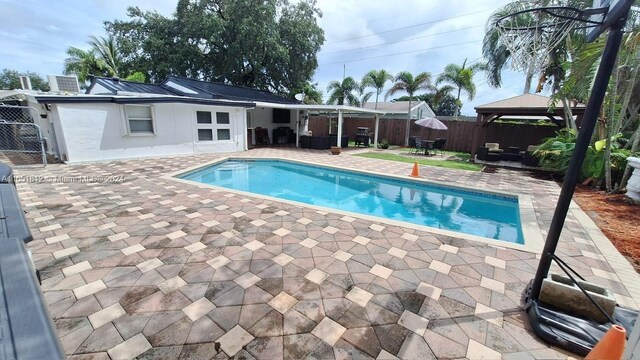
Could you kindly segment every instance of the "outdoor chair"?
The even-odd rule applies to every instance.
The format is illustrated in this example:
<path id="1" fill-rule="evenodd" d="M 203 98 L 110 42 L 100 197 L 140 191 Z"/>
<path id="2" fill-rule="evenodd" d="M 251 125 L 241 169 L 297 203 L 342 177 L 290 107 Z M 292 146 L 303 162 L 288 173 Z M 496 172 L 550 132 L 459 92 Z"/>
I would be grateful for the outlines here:
<path id="1" fill-rule="evenodd" d="M 533 155 L 533 151 L 537 150 L 537 146 L 531 145 L 529 145 L 523 155 L 522 162 L 523 165 L 534 167 L 538 167 L 539 165 L 539 159 Z"/>
<path id="2" fill-rule="evenodd" d="M 433 148 L 436 153 L 439 151 L 444 157 L 444 147 L 446 143 L 447 139 L 445 138 L 437 138 L 434 143 Z"/>
<path id="3" fill-rule="evenodd" d="M 487 150 L 490 152 L 499 152 L 499 153 L 504 151 L 505 150 L 501 149 L 500 150 L 499 143 L 485 143 L 485 147 L 489 149 Z"/>
<path id="4" fill-rule="evenodd" d="M 416 138 L 412 140 L 413 144 L 413 148 L 412 146 L 409 153 L 412 154 L 418 154 L 422 149 L 423 151 L 423 143 L 421 139 L 417 138 Z"/>

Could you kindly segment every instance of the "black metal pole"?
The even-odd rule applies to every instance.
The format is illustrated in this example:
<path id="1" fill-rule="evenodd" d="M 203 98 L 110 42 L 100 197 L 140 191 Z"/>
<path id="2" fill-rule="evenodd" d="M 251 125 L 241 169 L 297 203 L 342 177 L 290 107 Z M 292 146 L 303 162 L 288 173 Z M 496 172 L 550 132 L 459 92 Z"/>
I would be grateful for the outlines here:
<path id="1" fill-rule="evenodd" d="M 584 160 L 608 86 L 609 81 L 617 56 L 623 35 L 623 28 L 626 21 L 626 15 L 611 27 L 594 83 L 585 111 L 575 147 L 566 173 L 542 254 L 532 286 L 530 294 L 530 300 L 538 300 L 543 280 L 548 274 L 559 239 Z"/>

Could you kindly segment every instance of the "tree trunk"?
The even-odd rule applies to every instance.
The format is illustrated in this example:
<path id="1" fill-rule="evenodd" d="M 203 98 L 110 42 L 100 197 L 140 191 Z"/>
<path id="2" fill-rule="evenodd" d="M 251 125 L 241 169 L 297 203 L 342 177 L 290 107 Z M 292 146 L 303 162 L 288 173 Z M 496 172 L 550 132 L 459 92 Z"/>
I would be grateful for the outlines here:
<path id="1" fill-rule="evenodd" d="M 533 74 L 533 70 L 532 67 L 534 66 L 531 66 L 528 70 L 526 76 L 525 83 L 524 87 L 523 94 L 527 94 L 531 92 L 531 86 Z"/>
<path id="2" fill-rule="evenodd" d="M 458 120 L 458 116 L 460 111 L 460 107 L 459 105 L 460 103 L 461 87 L 458 87 L 457 98 L 456 102 L 455 117 L 455 118 L 453 119 Z"/>
<path id="3" fill-rule="evenodd" d="M 410 94 L 409 99 L 408 119 L 405 130 L 405 140 L 404 147 L 409 146 L 410 128 L 411 122 L 411 118 L 412 98 L 412 94 Z"/>
<path id="4" fill-rule="evenodd" d="M 374 110 L 377 110 L 378 100 L 379 95 L 379 91 L 376 91 L 376 99 L 375 103 Z"/>
<path id="5" fill-rule="evenodd" d="M 563 106 L 564 113 L 565 119 L 565 123 L 568 128 L 571 129 L 577 130 L 577 127 L 575 121 L 568 99 L 564 96 L 562 96 L 561 99 Z"/>

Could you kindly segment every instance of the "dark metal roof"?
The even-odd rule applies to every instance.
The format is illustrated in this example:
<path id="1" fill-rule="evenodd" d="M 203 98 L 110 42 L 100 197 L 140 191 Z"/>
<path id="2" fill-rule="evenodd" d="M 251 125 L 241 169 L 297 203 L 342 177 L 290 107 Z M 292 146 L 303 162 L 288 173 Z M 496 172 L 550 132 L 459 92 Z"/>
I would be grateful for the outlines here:
<path id="1" fill-rule="evenodd" d="M 221 98 L 229 100 L 242 101 L 268 102 L 272 103 L 289 104 L 301 104 L 297 101 L 283 96 L 276 95 L 270 92 L 251 88 L 191 79 L 174 76 L 170 76 L 163 82 L 162 86 L 183 96 L 207 98 Z M 182 92 L 178 89 L 172 88 L 165 84 L 169 81 L 192 90 L 199 94 L 194 94 Z"/>
<path id="2" fill-rule="evenodd" d="M 174 103 L 184 103 L 221 106 L 236 107 L 252 108 L 257 105 L 252 102 L 236 102 L 221 100 L 211 99 L 193 98 L 175 95 L 171 96 L 150 96 L 146 97 L 138 96 L 118 96 L 84 95 L 76 96 L 54 95 L 36 95 L 35 98 L 39 103 L 107 103 L 130 104 Z"/>
<path id="3" fill-rule="evenodd" d="M 97 77 L 93 77 L 91 84 L 85 93 L 90 94 L 95 85 L 99 85 L 109 90 L 111 95 L 116 95 L 120 92 L 142 93 L 168 95 L 177 95 L 177 92 L 174 92 L 160 85 L 128 81 L 116 78 Z"/>

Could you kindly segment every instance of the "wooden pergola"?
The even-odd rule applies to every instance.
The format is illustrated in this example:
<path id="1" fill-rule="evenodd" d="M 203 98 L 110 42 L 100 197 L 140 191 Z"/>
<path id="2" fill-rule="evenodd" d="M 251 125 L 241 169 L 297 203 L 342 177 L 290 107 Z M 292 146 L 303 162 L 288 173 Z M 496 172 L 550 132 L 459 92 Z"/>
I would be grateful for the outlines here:
<path id="1" fill-rule="evenodd" d="M 477 114 L 476 125 L 474 129 L 471 154 L 472 160 L 476 153 L 478 147 L 486 136 L 486 130 L 492 123 L 499 119 L 510 116 L 514 117 L 533 118 L 547 118 L 560 127 L 565 127 L 563 104 L 558 100 L 555 104 L 551 104 L 551 98 L 545 96 L 534 94 L 525 94 L 474 107 Z M 585 109 L 585 104 L 572 104 L 571 110 L 576 119 L 576 124 L 580 125 Z"/>

